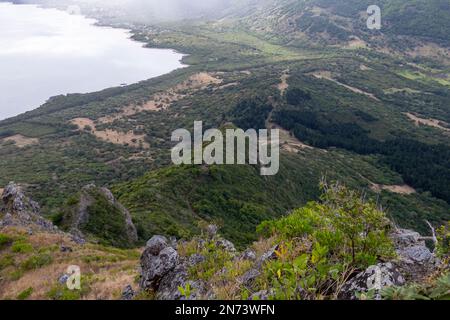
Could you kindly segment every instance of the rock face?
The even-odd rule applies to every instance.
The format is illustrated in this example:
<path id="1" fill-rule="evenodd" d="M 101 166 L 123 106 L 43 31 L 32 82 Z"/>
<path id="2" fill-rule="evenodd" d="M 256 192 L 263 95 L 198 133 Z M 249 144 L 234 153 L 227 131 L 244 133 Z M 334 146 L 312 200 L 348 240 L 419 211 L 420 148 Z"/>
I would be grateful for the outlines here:
<path id="1" fill-rule="evenodd" d="M 75 203 L 68 204 L 63 217 L 63 227 L 66 229 L 78 239 L 83 239 L 87 236 L 93 236 L 112 245 L 122 247 L 132 246 L 138 239 L 137 232 L 129 212 L 125 207 L 116 200 L 111 191 L 106 188 L 99 188 L 94 185 L 87 185 L 81 191 Z"/>
<path id="2" fill-rule="evenodd" d="M 16 226 L 31 227 L 47 231 L 56 231 L 57 229 L 51 222 L 43 218 L 40 214 L 40 208 L 38 204 L 25 195 L 21 187 L 13 182 L 10 182 L 5 188 L 1 197 L 3 202 L 0 205 L 0 226 Z"/>
<path id="3" fill-rule="evenodd" d="M 418 233 L 410 230 L 398 229 L 391 236 L 395 244 L 398 260 L 394 262 L 396 265 L 408 281 L 420 281 L 434 270 L 439 262 L 435 255 L 430 250 L 426 245 L 424 238 Z"/>
<path id="4" fill-rule="evenodd" d="M 151 291 L 156 293 L 156 298 L 160 300 L 166 300 L 195 299 L 199 293 L 204 292 L 201 282 L 188 281 L 188 268 L 193 265 L 200 262 L 204 259 L 201 255 L 194 255 L 188 259 L 181 259 L 176 250 L 172 247 L 164 236 L 157 235 L 151 238 L 147 243 L 147 245 L 141 257 L 141 270 L 140 289 L 147 291 Z M 193 290 L 191 297 L 182 297 L 179 287 L 185 288 L 188 283 Z"/>
<path id="5" fill-rule="evenodd" d="M 381 299 L 380 293 L 382 289 L 392 286 L 402 286 L 408 281 L 419 281 L 432 272 L 436 267 L 438 260 L 426 245 L 424 238 L 418 233 L 410 230 L 402 229 L 397 229 L 391 235 L 397 254 L 397 259 L 387 263 L 383 263 L 371 266 L 351 279 L 344 285 L 340 294 L 340 298 L 350 300 L 357 299 L 356 293 L 366 293 L 371 289 L 375 290 L 375 299 Z"/>
<path id="6" fill-rule="evenodd" d="M 393 286 L 400 286 L 405 284 L 405 280 L 397 268 L 391 263 L 381 263 L 370 267 L 353 278 L 344 285 L 340 294 L 339 299 L 352 300 L 357 299 L 357 293 L 367 293 L 371 290 L 374 290 L 375 295 L 375 299 L 381 299 L 380 293 L 382 289 Z"/>

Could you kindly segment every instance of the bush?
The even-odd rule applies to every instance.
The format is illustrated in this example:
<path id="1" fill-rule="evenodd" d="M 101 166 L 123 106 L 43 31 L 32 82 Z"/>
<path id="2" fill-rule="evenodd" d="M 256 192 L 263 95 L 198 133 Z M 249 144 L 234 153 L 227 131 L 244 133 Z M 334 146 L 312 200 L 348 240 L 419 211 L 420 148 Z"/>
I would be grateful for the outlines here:
<path id="1" fill-rule="evenodd" d="M 25 300 L 30 297 L 34 290 L 32 287 L 29 288 L 21 292 L 17 297 L 18 300 Z"/>
<path id="2" fill-rule="evenodd" d="M 12 246 L 11 250 L 16 253 L 28 253 L 34 250 L 31 244 L 23 240 L 18 240 L 13 243 Z"/>
<path id="3" fill-rule="evenodd" d="M 5 234 L 1 234 L 0 232 L 0 249 L 1 249 L 11 244 L 13 240 L 11 237 Z"/>
<path id="4" fill-rule="evenodd" d="M 355 272 L 375 263 L 379 257 L 391 258 L 394 254 L 393 246 L 387 234 L 389 230 L 390 224 L 384 213 L 376 207 L 373 202 L 365 200 L 363 195 L 348 189 L 344 186 L 339 184 L 329 185 L 323 182 L 322 187 L 324 191 L 320 202 L 312 202 L 303 208 L 295 210 L 291 215 L 276 221 L 266 222 L 260 225 L 259 231 L 271 234 L 279 239 L 280 244 L 276 253 L 279 259 L 269 262 L 264 268 L 264 276 L 260 285 L 269 282 L 275 291 L 274 298 L 279 299 L 322 299 L 328 297 L 336 297 L 342 284 Z"/>
<path id="5" fill-rule="evenodd" d="M 53 258 L 48 254 L 38 254 L 32 256 L 26 260 L 21 264 L 21 268 L 26 271 L 29 270 L 38 269 L 49 264 L 53 261 Z"/>

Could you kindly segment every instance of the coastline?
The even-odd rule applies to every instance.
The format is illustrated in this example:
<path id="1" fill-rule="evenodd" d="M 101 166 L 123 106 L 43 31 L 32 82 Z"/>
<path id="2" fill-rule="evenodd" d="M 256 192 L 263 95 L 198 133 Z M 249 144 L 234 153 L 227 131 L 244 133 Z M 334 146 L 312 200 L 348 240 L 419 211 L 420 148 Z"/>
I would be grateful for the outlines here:
<path id="1" fill-rule="evenodd" d="M 134 37 L 136 33 L 137 29 L 132 26 L 129 28 L 125 28 L 125 26 L 121 26 L 108 23 L 101 17 L 95 17 L 90 14 L 76 13 L 71 13 L 58 6 L 52 6 L 40 4 L 20 3 L 13 1 L 8 1 L 6 2 L 0 2 L 0 4 L 9 4 L 15 6 L 28 6 L 45 10 L 55 10 L 60 12 L 64 12 L 84 18 L 91 26 L 101 28 L 107 30 L 117 30 L 122 32 L 126 35 L 126 39 L 140 45 L 142 49 L 149 49 L 155 52 L 159 51 L 163 52 L 164 51 L 174 55 L 178 55 L 180 56 L 178 60 L 179 66 L 167 72 L 153 76 L 147 77 L 137 81 L 130 82 L 124 81 L 117 85 L 109 86 L 99 89 L 95 89 L 81 92 L 73 91 L 62 93 L 56 93 L 47 97 L 46 100 L 31 109 L 12 116 L 0 117 L 0 123 L 20 116 L 37 109 L 43 106 L 54 98 L 60 96 L 64 96 L 72 94 L 92 94 L 110 89 L 119 88 L 126 88 L 133 85 L 169 74 L 172 72 L 189 67 L 189 64 L 184 63 L 184 59 L 189 55 L 172 48 L 167 48 L 149 47 L 147 43 L 136 39 Z"/>

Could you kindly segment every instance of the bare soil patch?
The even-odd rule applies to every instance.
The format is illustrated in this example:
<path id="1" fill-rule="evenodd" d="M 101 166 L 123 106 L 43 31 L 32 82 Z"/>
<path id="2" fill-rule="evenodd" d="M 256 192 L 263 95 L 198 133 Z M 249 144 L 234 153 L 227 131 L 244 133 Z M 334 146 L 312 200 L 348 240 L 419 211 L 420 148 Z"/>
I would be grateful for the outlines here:
<path id="1" fill-rule="evenodd" d="M 442 121 L 435 119 L 429 118 L 427 119 L 418 117 L 418 116 L 411 113 L 405 113 L 407 117 L 411 120 L 415 122 L 416 126 L 423 125 L 429 126 L 440 129 L 445 131 L 450 132 L 450 128 L 444 127 L 448 125 L 448 124 Z"/>
<path id="2" fill-rule="evenodd" d="M 390 191 L 390 192 L 399 194 L 408 195 L 416 193 L 415 189 L 407 185 L 387 185 L 373 184 L 369 187 L 374 191 L 376 192 L 380 192 L 383 190 Z"/>
<path id="3" fill-rule="evenodd" d="M 280 133 L 280 145 L 282 149 L 288 152 L 292 153 L 296 153 L 299 151 L 306 149 L 312 149 L 314 148 L 310 146 L 303 143 L 294 136 L 288 131 L 277 125 L 272 123 L 269 123 L 269 127 L 273 129 L 278 129 Z"/>
<path id="4" fill-rule="evenodd" d="M 280 91 L 281 95 L 285 95 L 284 94 L 289 87 L 288 80 L 290 76 L 289 71 L 290 70 L 285 70 L 281 76 L 280 78 L 281 82 L 278 86 L 278 90 Z"/>
<path id="5" fill-rule="evenodd" d="M 76 118 L 71 120 L 71 123 L 77 125 L 80 131 L 88 132 L 100 139 L 114 144 L 123 145 L 129 145 L 136 148 L 149 148 L 150 146 L 145 140 L 145 135 L 137 135 L 132 132 L 134 131 L 122 132 L 110 129 L 102 130 L 97 130 L 95 123 L 93 120 L 86 118 Z"/>
<path id="6" fill-rule="evenodd" d="M 22 148 L 26 147 L 27 146 L 37 144 L 39 143 L 39 139 L 37 138 L 32 138 L 26 137 L 20 134 L 19 134 L 4 138 L 3 141 L 13 141 L 17 147 Z"/>

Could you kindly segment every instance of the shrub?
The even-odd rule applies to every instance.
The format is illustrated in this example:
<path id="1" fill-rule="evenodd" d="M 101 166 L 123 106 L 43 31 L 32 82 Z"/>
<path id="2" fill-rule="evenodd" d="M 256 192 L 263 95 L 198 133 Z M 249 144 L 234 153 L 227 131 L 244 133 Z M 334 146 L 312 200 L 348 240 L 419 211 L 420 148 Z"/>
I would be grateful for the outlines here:
<path id="1" fill-rule="evenodd" d="M 445 225 L 441 226 L 437 231 L 437 238 L 438 242 L 436 250 L 438 255 L 441 257 L 449 257 L 450 255 L 450 221 Z"/>
<path id="2" fill-rule="evenodd" d="M 280 244 L 276 253 L 278 259 L 271 261 L 265 265 L 263 278 L 259 279 L 261 286 L 269 282 L 274 289 L 274 299 L 321 299 L 329 297 L 336 298 L 343 283 L 357 270 L 362 269 L 376 262 L 379 257 L 392 257 L 394 253 L 393 246 L 387 234 L 390 224 L 384 213 L 371 201 L 366 201 L 362 194 L 348 189 L 344 185 L 337 184 L 329 185 L 324 182 L 321 186 L 324 192 L 320 202 L 312 202 L 303 208 L 295 210 L 291 215 L 276 221 L 266 222 L 260 225 L 259 231 L 275 235 L 279 240 Z"/>
<path id="3" fill-rule="evenodd" d="M 38 269 L 49 264 L 53 261 L 53 259 L 50 255 L 45 253 L 40 253 L 42 254 L 37 254 L 32 256 L 26 260 L 21 264 L 21 268 L 26 271 L 29 270 Z"/>
<path id="4" fill-rule="evenodd" d="M 0 249 L 1 249 L 11 244 L 13 240 L 11 237 L 5 234 L 1 234 L 0 232 Z"/>
<path id="5" fill-rule="evenodd" d="M 11 250 L 16 253 L 28 253 L 34 250 L 31 244 L 23 240 L 16 240 L 12 245 Z"/>
<path id="6" fill-rule="evenodd" d="M 29 288 L 21 292 L 17 297 L 18 300 L 25 300 L 30 297 L 34 290 L 32 287 L 29 287 Z"/>

